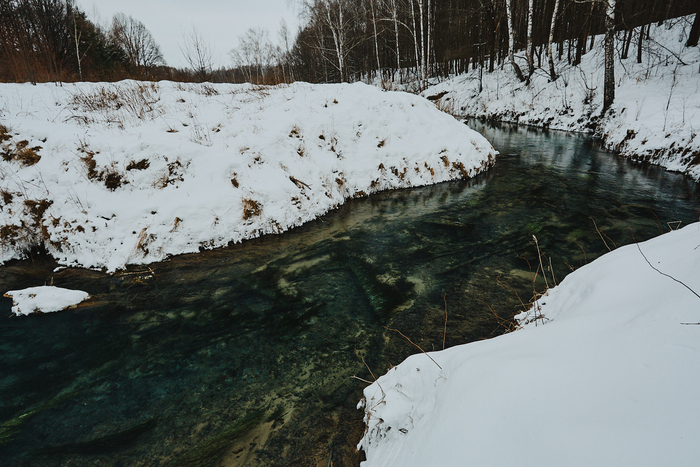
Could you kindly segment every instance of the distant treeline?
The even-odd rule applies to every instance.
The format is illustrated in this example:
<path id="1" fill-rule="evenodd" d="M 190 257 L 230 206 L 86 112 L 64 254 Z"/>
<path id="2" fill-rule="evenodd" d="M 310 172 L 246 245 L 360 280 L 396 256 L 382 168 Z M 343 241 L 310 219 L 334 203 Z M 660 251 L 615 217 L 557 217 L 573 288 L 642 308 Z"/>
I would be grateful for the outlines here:
<path id="1" fill-rule="evenodd" d="M 178 70 L 165 66 L 159 47 L 141 22 L 123 14 L 115 15 L 108 30 L 93 24 L 72 0 L 0 0 L 0 81 L 9 82 L 86 81 L 113 81 L 127 78 L 146 79 L 188 79 L 191 73 L 186 70 Z"/>
<path id="2" fill-rule="evenodd" d="M 542 67 L 554 43 L 559 57 L 576 64 L 591 46 L 591 36 L 605 32 L 606 12 L 614 10 L 614 26 L 621 55 L 626 58 L 634 41 L 640 51 L 645 34 L 641 25 L 699 12 L 700 0 L 305 0 L 303 9 L 304 25 L 293 38 L 286 29 L 279 32 L 283 45 L 272 46 L 266 31 L 252 29 L 240 38 L 239 47 L 231 51 L 233 67 L 216 70 L 212 68 L 211 49 L 197 33 L 184 38 L 190 70 L 167 67 L 158 46 L 140 21 L 122 14 L 115 15 L 109 28 L 93 24 L 72 0 L 0 0 L 0 81 L 10 82 L 77 81 L 112 81 L 127 78 L 150 80 L 249 82 L 269 84 L 299 80 L 318 82 L 350 81 L 375 77 L 390 80 L 408 79 L 406 72 L 422 80 L 466 71 L 473 67 L 482 67 L 490 70 L 506 61 L 514 50 L 526 50 L 527 70 L 516 72 L 526 79 L 535 67 Z M 700 27 L 696 19 L 692 33 L 696 45 Z"/>
<path id="3" fill-rule="evenodd" d="M 299 79 L 314 82 L 349 80 L 381 70 L 391 77 L 398 70 L 412 68 L 417 74 L 427 77 L 467 71 L 470 66 L 485 66 L 491 70 L 508 58 L 511 24 L 514 50 L 525 50 L 530 36 L 532 43 L 530 54 L 534 63 L 540 66 L 546 61 L 546 50 L 553 24 L 553 42 L 558 45 L 555 53 L 575 64 L 590 47 L 589 37 L 605 32 L 606 9 L 611 3 L 615 11 L 615 26 L 623 51 L 629 51 L 633 29 L 638 28 L 635 37 L 641 36 L 639 26 L 700 11 L 700 0 L 564 0 L 315 0 L 306 2 L 308 23 L 299 33 L 291 55 L 294 72 Z M 508 6 L 512 17 L 509 22 Z"/>

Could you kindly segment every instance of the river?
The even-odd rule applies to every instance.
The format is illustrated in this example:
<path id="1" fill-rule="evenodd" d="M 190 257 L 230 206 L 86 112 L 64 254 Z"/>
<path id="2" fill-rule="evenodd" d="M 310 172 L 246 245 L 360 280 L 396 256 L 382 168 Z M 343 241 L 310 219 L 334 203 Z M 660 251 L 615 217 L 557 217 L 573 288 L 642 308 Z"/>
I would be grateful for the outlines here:
<path id="1" fill-rule="evenodd" d="M 693 180 L 649 165 L 634 164 L 603 150 L 595 140 L 579 135 L 473 122 L 501 153 L 494 168 L 472 180 L 377 194 L 349 202 L 330 214 L 284 234 L 268 236 L 226 248 L 178 257 L 146 267 L 133 267 L 113 275 L 78 269 L 58 269 L 52 259 L 41 256 L 0 266 L 1 291 L 46 284 L 85 290 L 93 296 L 88 306 L 53 314 L 10 317 L 11 299 L 0 300 L 0 465 L 203 465 L 358 465 L 362 455 L 354 450 L 363 430 L 362 411 L 355 409 L 365 383 L 413 353 L 466 343 L 504 333 L 512 324 L 510 320 L 545 284 L 540 272 L 533 281 L 540 249 L 549 286 L 606 251 L 698 220 L 700 190 Z"/>

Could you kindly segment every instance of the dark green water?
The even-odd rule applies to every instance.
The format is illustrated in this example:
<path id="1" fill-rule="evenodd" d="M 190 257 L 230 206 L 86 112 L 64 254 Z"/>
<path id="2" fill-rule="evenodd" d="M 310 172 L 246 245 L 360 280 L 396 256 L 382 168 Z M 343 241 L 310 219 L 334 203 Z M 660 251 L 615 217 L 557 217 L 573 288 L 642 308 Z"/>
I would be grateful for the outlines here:
<path id="1" fill-rule="evenodd" d="M 365 383 L 351 377 L 372 379 L 359 354 L 377 376 L 418 350 L 389 328 L 397 328 L 426 350 L 442 348 L 445 308 L 448 315 L 446 345 L 451 346 L 501 334 L 521 305 L 514 292 L 527 302 L 533 288 L 529 264 L 536 266 L 535 234 L 557 280 L 606 251 L 601 234 L 610 248 L 649 238 L 669 229 L 667 222 L 698 220 L 700 191 L 693 181 L 654 167 L 636 165 L 601 150 L 591 138 L 507 127 L 489 128 L 476 124 L 502 154 L 493 169 L 474 180 L 375 195 L 350 202 L 337 211 L 291 232 L 251 241 L 230 248 L 183 256 L 145 268 L 134 268 L 113 276 L 82 270 L 52 271 L 55 265 L 48 257 L 0 266 L 0 292 L 47 283 L 88 291 L 94 298 L 88 307 L 52 314 L 10 318 L 11 300 L 0 300 L 0 465 L 262 465 L 335 466 L 357 465 L 361 458 L 354 448 L 363 431 L 362 412 L 355 409 Z"/>

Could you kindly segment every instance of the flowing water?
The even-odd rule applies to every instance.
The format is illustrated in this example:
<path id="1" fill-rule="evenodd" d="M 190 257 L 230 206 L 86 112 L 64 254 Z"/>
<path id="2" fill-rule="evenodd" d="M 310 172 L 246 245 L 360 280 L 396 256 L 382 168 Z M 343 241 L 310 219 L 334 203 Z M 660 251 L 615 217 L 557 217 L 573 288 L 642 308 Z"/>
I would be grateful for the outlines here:
<path id="1" fill-rule="evenodd" d="M 10 318 L 11 300 L 0 300 L 0 465 L 47 466 L 70 465 L 261 465 L 334 466 L 357 465 L 362 457 L 354 448 L 363 432 L 362 412 L 355 408 L 366 382 L 382 373 L 418 349 L 392 329 L 397 329 L 426 351 L 503 334 L 511 319 L 544 283 L 540 273 L 533 283 L 533 273 L 539 263 L 533 235 L 537 237 L 550 284 L 610 249 L 634 241 L 642 241 L 683 223 L 698 220 L 700 189 L 687 178 L 650 166 L 636 165 L 604 151 L 589 137 L 511 127 L 490 127 L 475 123 L 501 153 L 494 168 L 473 180 L 378 194 L 350 202 L 331 214 L 285 234 L 250 241 L 228 248 L 177 257 L 145 267 L 135 267 L 114 275 L 75 269 L 56 271 L 52 259 L 40 256 L 0 267 L 0 292 L 48 283 L 85 290 L 93 296 L 87 307 L 51 314 Z"/>

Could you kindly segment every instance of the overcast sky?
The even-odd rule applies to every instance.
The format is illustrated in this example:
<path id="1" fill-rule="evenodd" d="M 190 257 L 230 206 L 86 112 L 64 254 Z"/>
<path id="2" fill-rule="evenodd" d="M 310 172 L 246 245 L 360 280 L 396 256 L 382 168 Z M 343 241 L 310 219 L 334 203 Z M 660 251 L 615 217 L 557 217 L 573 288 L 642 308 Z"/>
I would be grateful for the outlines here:
<path id="1" fill-rule="evenodd" d="M 140 20 L 151 33 L 159 45 L 168 65 L 178 67 L 184 67 L 185 63 L 178 44 L 182 42 L 183 31 L 191 31 L 194 26 L 211 45 L 214 51 L 215 66 L 230 66 L 229 50 L 237 46 L 238 37 L 251 27 L 268 29 L 273 42 L 277 43 L 280 21 L 284 18 L 291 33 L 295 35 L 299 22 L 297 17 L 298 9 L 294 0 L 111 0 L 77 0 L 78 5 L 85 11 L 89 18 L 103 25 L 108 25 L 115 13 L 121 12 Z"/>

